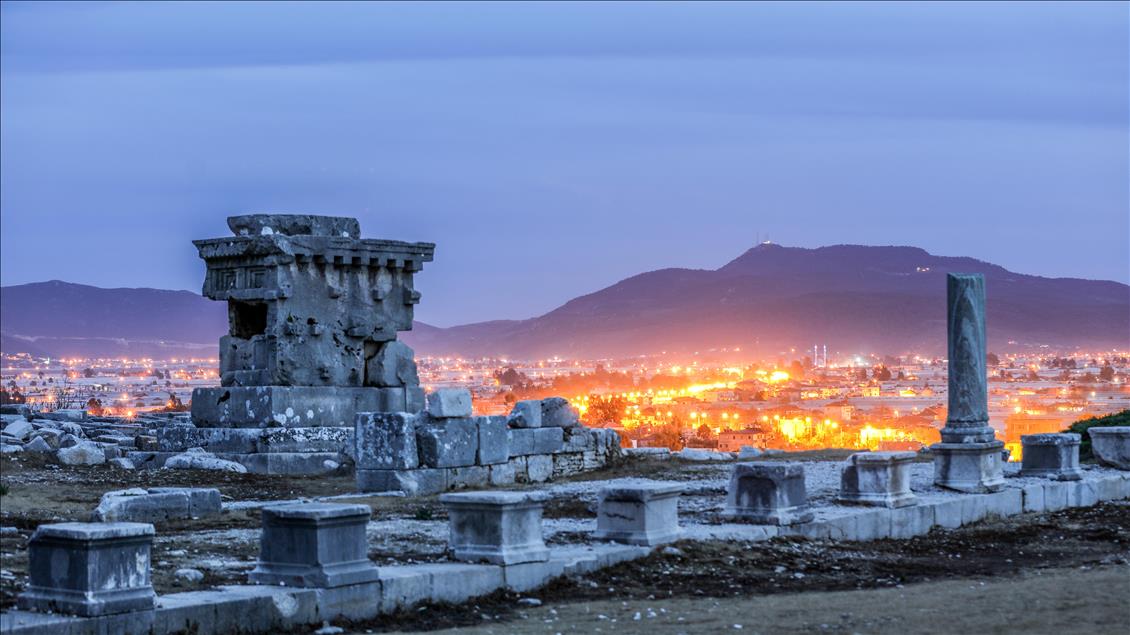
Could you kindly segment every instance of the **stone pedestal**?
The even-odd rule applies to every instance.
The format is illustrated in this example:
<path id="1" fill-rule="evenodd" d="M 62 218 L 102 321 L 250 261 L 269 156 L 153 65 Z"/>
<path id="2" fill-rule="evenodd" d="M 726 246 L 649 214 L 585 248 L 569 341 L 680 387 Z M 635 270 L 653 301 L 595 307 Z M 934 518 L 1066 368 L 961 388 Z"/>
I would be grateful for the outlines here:
<path id="1" fill-rule="evenodd" d="M 680 483 L 652 483 L 630 484 L 607 487 L 601 491 L 598 510 L 597 529 L 593 538 L 637 545 L 652 546 L 672 542 L 678 539 L 680 534 L 677 505 L 679 496 L 685 487 Z"/>
<path id="2" fill-rule="evenodd" d="M 842 503 L 878 506 L 893 508 L 902 507 L 916 504 L 916 498 L 910 489 L 910 466 L 916 455 L 912 452 L 865 452 L 852 455 L 842 471 L 840 492 L 837 500 Z"/>
<path id="3" fill-rule="evenodd" d="M 549 554 L 542 537 L 542 508 L 548 497 L 543 493 L 507 492 L 474 492 L 446 494 L 439 499 L 448 508 L 450 533 L 449 545 L 455 559 L 466 561 L 483 561 L 495 564 L 505 565 L 548 561 Z"/>
<path id="4" fill-rule="evenodd" d="M 801 464 L 778 463 L 748 463 L 735 465 L 728 489 L 724 516 L 757 524 L 788 525 L 809 522 L 814 517 L 807 503 L 804 468 Z"/>
<path id="5" fill-rule="evenodd" d="M 1092 427 L 1087 430 L 1092 443 L 1093 453 L 1098 460 L 1105 465 L 1123 470 L 1130 470 L 1130 426 L 1116 426 L 1112 427 Z"/>
<path id="6" fill-rule="evenodd" d="M 370 582 L 378 579 L 378 569 L 367 557 L 366 525 L 371 515 L 370 508 L 364 505 L 313 503 L 266 506 L 262 512 L 261 552 L 256 568 L 248 574 L 250 581 L 261 584 L 327 588 Z"/>
<path id="7" fill-rule="evenodd" d="M 941 443 L 933 445 L 930 449 L 934 455 L 935 484 L 944 488 L 970 493 L 985 493 L 1000 491 L 1004 485 L 1002 458 L 1003 442 L 994 441 L 986 443 Z"/>
<path id="8" fill-rule="evenodd" d="M 154 532 L 153 525 L 138 523 L 63 523 L 39 526 L 28 543 L 29 583 L 27 589 L 17 600 L 21 608 L 40 611 L 48 611 L 89 617 L 153 609 L 155 596 L 150 577 L 150 555 Z"/>
<path id="9" fill-rule="evenodd" d="M 1020 476 L 1044 477 L 1059 480 L 1078 480 L 1083 477 L 1079 464 L 1079 447 L 1082 439 L 1079 434 L 1069 433 L 1043 434 L 1025 435 L 1021 437 L 1022 451 Z"/>

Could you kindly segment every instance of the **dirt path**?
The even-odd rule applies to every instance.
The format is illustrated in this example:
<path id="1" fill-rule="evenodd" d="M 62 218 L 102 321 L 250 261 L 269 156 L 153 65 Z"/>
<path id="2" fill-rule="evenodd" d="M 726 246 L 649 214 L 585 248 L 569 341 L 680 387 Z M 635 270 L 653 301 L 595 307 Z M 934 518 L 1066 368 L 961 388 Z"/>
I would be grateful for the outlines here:
<path id="1" fill-rule="evenodd" d="M 485 623 L 476 627 L 438 631 L 444 633 L 646 633 L 650 635 L 717 632 L 770 633 L 858 633 L 904 635 L 935 633 L 1021 633 L 1026 635 L 1079 633 L 1093 635 L 1124 632 L 1130 616 L 1130 566 L 1108 565 L 1096 568 L 1042 570 L 1011 578 L 951 580 L 886 589 L 778 594 L 743 598 L 600 601 L 557 604 L 530 609 L 503 623 Z"/>

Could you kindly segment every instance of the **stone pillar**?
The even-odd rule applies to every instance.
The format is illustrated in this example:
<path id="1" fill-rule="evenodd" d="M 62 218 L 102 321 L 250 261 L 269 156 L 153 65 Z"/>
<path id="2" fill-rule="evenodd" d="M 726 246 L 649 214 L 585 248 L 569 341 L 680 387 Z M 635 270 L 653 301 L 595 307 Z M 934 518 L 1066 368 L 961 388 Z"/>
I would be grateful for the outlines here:
<path id="1" fill-rule="evenodd" d="M 1020 475 L 1052 478 L 1058 480 L 1079 480 L 1083 476 L 1079 464 L 1079 449 L 1081 442 L 1081 435 L 1073 433 L 1060 433 L 1058 434 L 1038 434 L 1021 436 L 1022 449 L 1021 470 Z"/>
<path id="2" fill-rule="evenodd" d="M 152 524 L 132 523 L 72 523 L 40 525 L 29 540 L 29 582 L 27 590 L 17 598 L 20 608 L 41 611 L 49 611 L 88 617 L 153 609 L 155 596 L 150 577 L 150 556 L 154 530 Z"/>
<path id="3" fill-rule="evenodd" d="M 482 561 L 503 565 L 548 561 L 548 553 L 542 534 L 542 507 L 548 497 L 543 493 L 529 492 L 500 491 L 496 492 L 473 492 L 446 494 L 439 498 L 448 510 L 450 533 L 449 545 L 456 560 Z"/>
<path id="4" fill-rule="evenodd" d="M 995 441 L 995 433 L 989 425 L 987 387 L 985 308 L 984 280 L 981 274 L 947 274 L 948 338 L 948 412 L 946 425 L 941 432 L 942 443 L 980 443 Z"/>
<path id="5" fill-rule="evenodd" d="M 378 568 L 368 559 L 366 528 L 371 512 L 368 506 L 355 504 L 303 503 L 269 506 L 262 510 L 261 552 L 257 566 L 249 575 L 250 581 L 261 584 L 327 588 L 372 582 L 378 579 Z"/>
<path id="6" fill-rule="evenodd" d="M 948 412 L 946 425 L 941 432 L 941 442 L 930 447 L 935 456 L 935 484 L 941 487 L 967 492 L 985 492 L 998 491 L 1003 487 L 1002 452 L 1004 444 L 996 439 L 988 418 L 984 279 L 981 274 L 951 274 L 947 276 L 948 387 Z"/>
<path id="7" fill-rule="evenodd" d="M 637 545 L 652 546 L 676 541 L 680 534 L 677 505 L 678 499 L 684 488 L 681 484 L 656 482 L 605 487 L 601 492 L 598 509 L 597 528 L 594 538 Z"/>
<path id="8" fill-rule="evenodd" d="M 916 456 L 914 452 L 860 452 L 852 455 L 843 469 L 841 476 L 841 487 L 837 500 L 842 503 L 878 506 L 893 508 L 903 507 L 916 504 L 916 498 L 910 488 L 910 466 Z"/>
<path id="9" fill-rule="evenodd" d="M 814 516 L 807 503 L 804 466 L 796 463 L 743 463 L 735 465 L 728 488 L 724 516 L 735 519 L 759 524 L 788 525 L 809 522 Z"/>

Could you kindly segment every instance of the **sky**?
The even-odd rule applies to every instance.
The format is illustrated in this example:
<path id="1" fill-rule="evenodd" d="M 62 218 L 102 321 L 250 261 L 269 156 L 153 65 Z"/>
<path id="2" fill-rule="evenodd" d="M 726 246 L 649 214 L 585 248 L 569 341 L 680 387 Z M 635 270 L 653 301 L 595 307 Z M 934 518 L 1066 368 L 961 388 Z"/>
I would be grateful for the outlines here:
<path id="1" fill-rule="evenodd" d="M 204 269 L 190 240 L 228 235 L 226 216 L 254 212 L 296 212 L 356 216 L 366 237 L 436 242 L 436 257 L 415 279 L 423 298 L 415 317 L 438 326 L 531 317 L 632 275 L 664 267 L 717 268 L 764 239 L 801 248 L 843 243 L 918 246 L 938 255 L 971 256 L 1028 274 L 1130 281 L 1130 7 L 1127 3 L 874 4 L 672 3 L 57 3 L 4 2 L 0 7 L 0 283 L 7 285 L 55 279 L 107 287 L 147 287 L 200 290 Z"/>

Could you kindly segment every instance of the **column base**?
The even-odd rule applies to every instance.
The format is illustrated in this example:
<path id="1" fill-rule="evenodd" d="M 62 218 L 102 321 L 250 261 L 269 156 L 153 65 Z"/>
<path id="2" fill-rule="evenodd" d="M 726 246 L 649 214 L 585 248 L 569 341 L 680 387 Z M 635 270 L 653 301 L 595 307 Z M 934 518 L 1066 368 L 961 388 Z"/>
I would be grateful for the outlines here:
<path id="1" fill-rule="evenodd" d="M 935 476 L 934 481 L 936 486 L 967 493 L 986 493 L 999 491 L 1005 486 L 1002 465 L 1002 452 L 1004 445 L 1000 440 L 983 443 L 939 443 L 929 447 L 934 455 Z"/>

